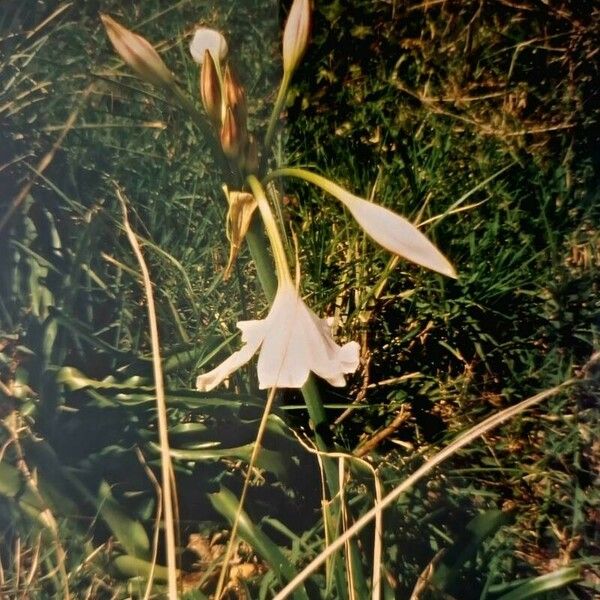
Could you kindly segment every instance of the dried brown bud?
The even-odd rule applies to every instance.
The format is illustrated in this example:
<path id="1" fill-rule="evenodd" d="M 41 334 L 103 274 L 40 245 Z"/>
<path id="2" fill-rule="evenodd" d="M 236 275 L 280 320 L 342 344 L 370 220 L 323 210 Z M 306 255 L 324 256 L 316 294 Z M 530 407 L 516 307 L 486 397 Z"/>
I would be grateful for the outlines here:
<path id="1" fill-rule="evenodd" d="M 238 124 L 234 113 L 230 107 L 227 107 L 223 121 L 220 138 L 223 151 L 227 157 L 233 160 L 239 158 L 245 142 L 244 136 Z"/>
<path id="2" fill-rule="evenodd" d="M 229 205 L 229 209 L 227 217 L 227 233 L 230 243 L 230 251 L 228 263 L 224 275 L 224 279 L 228 279 L 231 273 L 232 268 L 246 234 L 250 225 L 253 213 L 257 206 L 257 203 L 253 195 L 245 192 L 233 191 L 229 192 L 226 186 L 224 189 Z"/>
<path id="3" fill-rule="evenodd" d="M 234 72 L 228 64 L 225 71 L 223 84 L 225 101 L 227 106 L 231 107 L 241 127 L 247 128 L 247 106 L 245 92 Z"/>

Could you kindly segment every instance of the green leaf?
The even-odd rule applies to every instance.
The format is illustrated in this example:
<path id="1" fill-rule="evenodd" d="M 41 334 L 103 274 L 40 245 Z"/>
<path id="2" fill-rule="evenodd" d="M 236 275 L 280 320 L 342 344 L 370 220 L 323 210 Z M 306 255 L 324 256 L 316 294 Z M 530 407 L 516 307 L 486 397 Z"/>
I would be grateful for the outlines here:
<path id="1" fill-rule="evenodd" d="M 152 572 L 153 581 L 164 583 L 168 581 L 168 571 L 167 567 L 159 565 L 154 565 L 150 562 L 136 556 L 126 555 L 122 555 L 115 558 L 112 563 L 121 574 L 127 577 L 141 577 L 147 580 Z"/>
<path id="2" fill-rule="evenodd" d="M 39 513 L 46 509 L 42 499 L 29 488 L 24 481 L 23 476 L 17 468 L 0 461 L 0 495 L 10 498 L 28 506 L 28 508 Z"/>
<path id="3" fill-rule="evenodd" d="M 58 383 L 66 385 L 70 391 L 74 391 L 89 387 L 96 389 L 129 389 L 134 388 L 151 390 L 154 388 L 147 385 L 147 379 L 137 376 L 133 376 L 124 381 L 118 382 L 112 376 L 108 377 L 101 381 L 90 379 L 78 370 L 73 367 L 63 367 L 57 372 L 56 379 Z"/>
<path id="4" fill-rule="evenodd" d="M 195 345 L 190 348 L 169 354 L 164 355 L 162 363 L 164 373 L 169 373 L 177 369 L 187 367 L 192 364 L 198 369 L 205 365 L 221 351 L 230 347 L 231 342 L 235 340 L 239 334 L 237 333 L 223 340 L 222 338 L 211 338 L 205 342 L 202 346 Z"/>
<path id="5" fill-rule="evenodd" d="M 207 439 L 211 433 L 211 429 L 205 423 L 190 422 L 192 423 L 182 423 L 169 428 L 169 437 L 172 447 L 196 448 L 200 445 L 212 444 L 219 443 Z"/>
<path id="6" fill-rule="evenodd" d="M 180 449 L 171 448 L 171 455 L 174 459 L 194 461 L 228 459 L 237 458 L 249 463 L 253 451 L 254 443 L 232 448 Z M 278 452 L 262 448 L 256 461 L 256 466 L 273 474 L 278 478 L 285 480 L 287 476 L 287 470 L 286 463 L 282 455 Z M 159 446 L 154 443 L 149 443 L 150 447 L 159 454 Z"/>
<path id="7" fill-rule="evenodd" d="M 146 531 L 140 522 L 131 518 L 121 507 L 112 495 L 110 485 L 103 480 L 99 489 L 97 501 L 98 507 L 100 514 L 118 540 L 128 553 L 136 557 L 144 559 L 149 559 L 150 555 L 150 543 Z"/>
<path id="8" fill-rule="evenodd" d="M 502 596 L 497 600 L 523 600 L 534 597 L 542 593 L 558 589 L 576 581 L 581 578 L 579 566 L 571 566 L 569 567 L 564 567 L 555 571 L 526 581 L 510 592 Z"/>
<path id="9" fill-rule="evenodd" d="M 46 511 L 50 509 L 51 513 L 73 518 L 77 516 L 78 512 L 74 503 L 61 492 L 43 472 L 39 473 L 38 482 L 38 487 L 34 488 L 32 484 L 26 481 L 22 473 L 15 467 L 4 462 L 0 462 L 0 494 L 14 501 L 23 512 L 30 518 L 34 520 L 45 528 L 51 527 Z M 42 485 L 42 475 L 44 475 L 44 480 Z"/>
<path id="10" fill-rule="evenodd" d="M 35 439 L 30 437 L 24 437 L 21 442 L 24 451 L 30 464 L 30 468 L 34 466 L 38 477 L 38 490 L 53 512 L 67 516 L 77 515 L 79 511 L 77 504 L 72 500 L 73 494 L 72 477 L 65 469 L 51 446 L 44 440 Z"/>

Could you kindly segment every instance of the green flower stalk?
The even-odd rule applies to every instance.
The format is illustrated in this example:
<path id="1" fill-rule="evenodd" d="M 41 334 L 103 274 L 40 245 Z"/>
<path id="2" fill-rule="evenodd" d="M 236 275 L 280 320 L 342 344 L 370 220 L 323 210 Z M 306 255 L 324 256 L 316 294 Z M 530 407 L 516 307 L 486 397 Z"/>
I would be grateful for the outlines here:
<path id="1" fill-rule="evenodd" d="M 309 39 L 311 18 L 310 0 L 294 0 L 287 19 L 283 36 L 283 76 L 264 140 L 265 152 L 269 149 L 273 140 L 276 125 L 285 102 L 291 78 L 307 48 Z"/>

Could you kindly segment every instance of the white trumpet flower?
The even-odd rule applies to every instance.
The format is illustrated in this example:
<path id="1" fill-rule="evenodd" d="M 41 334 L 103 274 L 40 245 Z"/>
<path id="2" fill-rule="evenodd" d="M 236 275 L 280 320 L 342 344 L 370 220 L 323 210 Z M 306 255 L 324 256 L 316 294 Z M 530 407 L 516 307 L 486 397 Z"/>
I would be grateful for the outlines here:
<path id="1" fill-rule="evenodd" d="M 340 346 L 333 339 L 331 329 L 326 319 L 322 319 L 310 310 L 299 295 L 290 275 L 280 235 L 262 188 L 255 176 L 249 176 L 248 180 L 262 216 L 273 251 L 278 280 L 278 289 L 266 319 L 237 322 L 237 327 L 241 330 L 243 346 L 210 372 L 197 376 L 196 387 L 202 391 L 210 391 L 259 352 L 257 370 L 260 389 L 275 387 L 284 388 L 299 388 L 304 386 L 311 371 L 334 386 L 341 387 L 345 385 L 344 375 L 353 373 L 359 366 L 359 344 L 353 341 Z"/>
<path id="2" fill-rule="evenodd" d="M 248 362 L 260 348 L 257 369 L 260 390 L 272 387 L 285 388 L 301 388 L 306 382 L 311 371 L 334 386 L 341 387 L 345 385 L 344 375 L 355 372 L 359 363 L 359 344 L 353 341 L 340 346 L 334 342 L 327 320 L 319 318 L 305 304 L 290 281 L 280 284 L 272 306 L 266 318 L 262 320 L 239 321 L 236 326 L 242 331 L 244 346 L 211 371 L 198 377 L 195 385 L 201 391 L 210 391 L 224 380 L 233 372 Z"/>
<path id="3" fill-rule="evenodd" d="M 213 29 L 203 27 L 196 29 L 189 48 L 191 55 L 195 62 L 201 65 L 204 60 L 206 49 L 210 52 L 215 63 L 220 63 L 226 56 L 228 52 L 228 45 L 224 36 L 219 32 Z"/>

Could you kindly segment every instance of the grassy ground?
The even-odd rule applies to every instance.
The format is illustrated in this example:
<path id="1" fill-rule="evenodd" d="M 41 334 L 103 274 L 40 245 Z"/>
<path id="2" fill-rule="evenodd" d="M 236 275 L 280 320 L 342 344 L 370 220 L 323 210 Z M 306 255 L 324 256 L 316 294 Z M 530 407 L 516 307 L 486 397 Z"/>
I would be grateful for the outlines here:
<path id="1" fill-rule="evenodd" d="M 384 592 L 388 598 L 594 598 L 598 593 L 598 365 L 589 360 L 599 345 L 600 213 L 598 201 L 598 9 L 593 2 L 336 2 L 316 2 L 311 46 L 295 79 L 276 162 L 310 166 L 364 197 L 371 197 L 418 223 L 452 261 L 461 276 L 453 282 L 402 261 L 390 269 L 390 256 L 368 241 L 340 207 L 307 185 L 285 182 L 286 229 L 299 239 L 303 295 L 316 310 L 340 316 L 339 339 L 361 341 L 363 363 L 345 389 L 321 388 L 336 448 L 366 458 L 387 492 L 452 439 L 492 413 L 575 376 L 582 382 L 467 447 L 384 513 Z M 188 57 L 186 40 L 197 24 L 205 22 L 224 31 L 249 97 L 252 130 L 263 132 L 278 85 L 280 20 L 275 2 L 220 2 L 218 10 L 203 3 L 148 1 L 129 8 L 118 2 L 5 2 L 0 13 L 0 253 L 0 437 L 0 596 L 19 598 L 88 597 L 105 598 L 143 595 L 145 579 L 132 577 L 152 562 L 152 539 L 157 527 L 156 479 L 160 462 L 145 303 L 137 264 L 124 235 L 116 191 L 123 193 L 150 268 L 156 297 L 179 499 L 180 543 L 188 597 L 200 599 L 214 590 L 215 570 L 229 526 L 227 489 L 239 496 L 264 400 L 251 367 L 234 374 L 228 392 L 194 393 L 194 378 L 238 347 L 235 321 L 262 315 L 267 306 L 245 249 L 229 281 L 221 277 L 228 258 L 222 176 L 201 133 L 170 98 L 142 83 L 114 57 L 97 15 L 106 11 L 156 44 L 185 89 L 196 95 L 197 68 Z M 232 597 L 271 597 L 287 574 L 277 571 L 279 551 L 294 572 L 323 548 L 327 524 L 321 518 L 319 465 L 298 440 L 311 433 L 301 394 L 287 391 L 278 397 L 246 508 L 257 529 L 246 532 L 236 557 L 240 574 L 230 578 Z M 371 507 L 374 491 L 370 474 L 356 467 L 345 489 L 349 522 Z M 324 571 L 306 585 L 308 597 L 349 597 Z M 369 589 L 373 532 L 366 531 L 355 548 Z M 162 597 L 160 568 L 152 597 Z"/>

